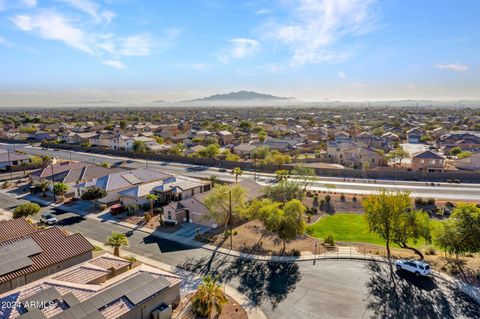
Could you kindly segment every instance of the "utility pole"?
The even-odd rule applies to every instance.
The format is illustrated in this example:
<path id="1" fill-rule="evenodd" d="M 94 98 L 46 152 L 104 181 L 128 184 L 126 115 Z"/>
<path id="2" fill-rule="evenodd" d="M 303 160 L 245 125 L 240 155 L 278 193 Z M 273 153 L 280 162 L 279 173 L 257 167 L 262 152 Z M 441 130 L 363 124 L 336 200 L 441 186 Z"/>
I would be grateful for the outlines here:
<path id="1" fill-rule="evenodd" d="M 233 240 L 232 223 L 232 192 L 230 189 L 227 193 L 226 191 L 225 194 L 229 193 L 229 215 L 228 220 L 230 235 L 230 249 L 233 249 Z"/>
<path id="2" fill-rule="evenodd" d="M 10 151 L 7 147 L 8 161 L 10 176 L 10 181 L 14 180 L 13 179 L 12 170 L 12 164 L 10 156 Z"/>
<path id="3" fill-rule="evenodd" d="M 53 157 L 51 163 L 52 180 L 52 190 L 54 198 L 54 202 L 56 203 L 56 196 L 54 188 L 55 183 L 54 178 L 54 164 Z"/>

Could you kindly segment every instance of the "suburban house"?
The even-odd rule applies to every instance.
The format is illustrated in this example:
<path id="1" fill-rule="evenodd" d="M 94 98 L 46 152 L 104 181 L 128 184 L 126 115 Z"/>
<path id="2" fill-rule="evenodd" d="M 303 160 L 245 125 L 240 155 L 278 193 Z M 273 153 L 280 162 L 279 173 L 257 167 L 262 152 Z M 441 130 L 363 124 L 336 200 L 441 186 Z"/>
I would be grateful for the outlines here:
<path id="1" fill-rule="evenodd" d="M 338 143 L 334 141 L 332 141 L 327 143 L 327 155 L 335 160 L 339 162 L 343 160 L 344 151 L 350 149 L 357 147 L 358 147 L 358 144 L 354 142 L 344 142 Z"/>
<path id="2" fill-rule="evenodd" d="M 219 140 L 219 144 L 222 145 L 228 145 L 233 143 L 233 135 L 231 132 L 225 130 L 217 132 L 217 135 Z"/>
<path id="3" fill-rule="evenodd" d="M 27 155 L 14 152 L 9 152 L 6 150 L 1 149 L 3 150 L 0 150 L 0 169 L 5 169 L 9 167 L 10 166 L 15 166 L 25 164 L 30 164 L 31 162 L 31 158 Z"/>
<path id="4" fill-rule="evenodd" d="M 259 145 L 257 144 L 252 144 L 242 143 L 244 144 L 240 144 L 233 147 L 233 152 L 238 155 L 243 157 L 244 156 L 249 156 L 253 151 L 259 147 Z"/>
<path id="5" fill-rule="evenodd" d="M 199 152 L 204 150 L 206 147 L 202 145 L 196 145 L 188 149 L 183 153 L 186 155 L 194 155 Z"/>
<path id="6" fill-rule="evenodd" d="M 130 147 L 125 149 L 129 151 L 133 149 L 133 146 L 135 142 L 140 142 L 145 144 L 145 146 L 150 146 L 157 145 L 157 141 L 153 138 L 144 136 L 139 136 L 135 137 L 132 137 L 133 142 L 132 142 Z"/>
<path id="7" fill-rule="evenodd" d="M 13 307 L 0 307 L 0 317 L 6 319 L 23 318 L 48 319 L 62 319 L 66 318 L 77 319 L 97 318 L 110 319 L 122 318 L 129 319 L 172 318 L 172 308 L 177 306 L 180 300 L 180 285 L 182 278 L 174 274 L 144 264 L 134 267 L 130 261 L 108 254 L 97 257 L 28 284 L 6 293 L 0 295 L 0 304 L 8 302 L 17 305 Z M 43 303 L 50 306 L 38 306 Z"/>
<path id="8" fill-rule="evenodd" d="M 80 233 L 68 235 L 58 227 L 54 227 L 43 229 L 37 229 L 23 218 L 0 221 L 0 256 L 2 256 L 0 263 L 0 293 L 5 292 L 30 283 L 43 277 L 53 274 L 84 261 L 92 258 L 92 252 L 94 248 Z"/>
<path id="9" fill-rule="evenodd" d="M 419 128 L 420 127 L 416 127 L 411 129 L 406 132 L 407 136 L 407 139 L 408 143 L 420 143 L 420 140 L 424 133 L 423 129 Z"/>
<path id="10" fill-rule="evenodd" d="M 383 165 L 384 160 L 382 155 L 375 151 L 371 149 L 364 147 L 360 146 L 355 148 L 346 149 L 341 153 L 342 157 L 341 164 L 355 168 L 371 168 Z"/>
<path id="11" fill-rule="evenodd" d="M 148 150 L 157 153 L 161 153 L 165 154 L 166 153 L 171 149 L 172 149 L 172 145 L 160 144 L 152 144 L 154 145 L 147 144 L 146 147 Z"/>
<path id="12" fill-rule="evenodd" d="M 90 143 L 92 146 L 105 147 L 110 147 L 111 141 L 115 136 L 114 134 L 106 133 L 100 133 L 90 138 Z"/>
<path id="13" fill-rule="evenodd" d="M 430 172 L 444 172 L 444 164 L 445 158 L 439 154 L 429 150 L 425 150 L 412 154 L 411 167 L 413 171 Z"/>
<path id="14" fill-rule="evenodd" d="M 43 180 L 49 180 L 58 183 L 66 183 L 70 188 L 64 196 L 70 197 L 75 195 L 76 191 L 75 185 L 79 183 L 103 176 L 112 173 L 124 171 L 122 168 L 108 168 L 90 163 L 84 162 L 63 162 L 56 164 L 51 164 L 44 168 L 30 174 L 30 177 L 34 183 Z"/>
<path id="15" fill-rule="evenodd" d="M 128 150 L 132 148 L 133 146 L 133 141 L 129 136 L 123 135 L 122 136 L 121 134 L 114 137 L 110 140 L 110 148 L 113 149 Z"/>
<path id="16" fill-rule="evenodd" d="M 178 223 L 186 222 L 214 228 L 218 227 L 216 221 L 207 218 L 208 210 L 204 203 L 205 198 L 209 195 L 210 192 L 203 192 L 205 193 L 198 194 L 191 197 L 177 202 L 173 202 L 165 206 L 164 207 L 164 212 L 163 216 L 164 220 L 172 221 Z M 263 196 L 263 186 L 250 179 L 247 179 L 237 183 L 246 189 L 246 200 L 249 201 Z"/>
<path id="17" fill-rule="evenodd" d="M 454 162 L 454 166 L 459 169 L 466 170 L 470 170 L 475 171 L 480 170 L 480 153 L 475 153 L 468 157 L 460 159 L 456 159 Z"/>
<path id="18" fill-rule="evenodd" d="M 74 132 L 70 132 L 63 135 L 62 136 L 61 140 L 67 143 L 68 144 L 85 144 L 90 143 L 90 139 L 96 135 L 98 134 L 92 132 L 78 133 Z"/>
<path id="19" fill-rule="evenodd" d="M 145 197 L 152 192 L 158 196 L 158 202 L 163 203 L 169 203 L 173 201 L 179 201 L 210 190 L 211 186 L 211 182 L 184 176 L 173 176 L 166 179 L 151 182 L 137 185 L 119 192 L 121 202 L 124 206 L 131 204 L 144 205 L 149 203 L 149 200 Z"/>
<path id="20" fill-rule="evenodd" d="M 107 196 L 98 201 L 102 203 L 111 203 L 120 200 L 122 196 L 120 193 L 125 190 L 148 183 L 156 181 L 162 181 L 173 178 L 172 175 L 144 168 L 134 170 L 117 172 L 93 179 L 75 186 L 77 190 L 75 197 L 80 198 L 87 188 L 92 187 L 99 187 L 103 189 L 107 192 Z"/>

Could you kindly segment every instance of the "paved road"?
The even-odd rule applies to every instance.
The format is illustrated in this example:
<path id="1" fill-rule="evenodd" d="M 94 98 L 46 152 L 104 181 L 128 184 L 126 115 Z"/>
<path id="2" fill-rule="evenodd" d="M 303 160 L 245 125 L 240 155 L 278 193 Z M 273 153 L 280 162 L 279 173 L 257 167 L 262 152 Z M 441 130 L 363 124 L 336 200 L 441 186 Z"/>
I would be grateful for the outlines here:
<path id="1" fill-rule="evenodd" d="M 321 191 L 334 191 L 339 193 L 352 194 L 366 194 L 375 193 L 382 189 L 393 190 L 410 191 L 412 196 L 417 197 L 429 197 L 448 200 L 459 200 L 480 201 L 480 184 L 472 184 L 464 183 L 460 184 L 436 183 L 432 187 L 431 183 L 410 181 L 379 180 L 357 179 L 349 179 L 330 177 L 319 177 L 317 181 L 312 182 L 310 188 Z M 126 160 L 126 167 L 136 168 L 147 167 L 164 172 L 182 174 L 196 177 L 205 178 L 214 175 L 225 181 L 235 181 L 234 177 L 229 172 L 220 172 L 218 168 L 177 163 L 139 160 L 109 156 L 98 154 L 66 151 L 62 150 L 45 150 L 41 148 L 22 145 L 8 145 L 4 144 L 3 147 L 19 149 L 30 154 L 47 155 L 67 159 L 97 163 L 106 162 L 113 164 L 121 160 Z M 254 178 L 255 174 L 261 184 L 266 185 L 274 183 L 274 174 L 246 172 L 238 179 Z"/>
<path id="2" fill-rule="evenodd" d="M 324 261 L 293 263 L 273 263 L 239 260 L 213 253 L 204 249 L 190 248 L 175 242 L 158 238 L 136 230 L 129 238 L 130 246 L 123 251 L 130 251 L 175 266 L 181 267 L 200 274 L 212 273 L 240 291 L 261 308 L 269 318 L 281 319 L 314 318 L 479 318 L 480 307 L 448 284 L 438 279 L 418 279 L 403 273 L 394 273 L 392 282 L 390 272 L 382 265 L 357 261 Z M 129 228 L 68 213 L 57 212 L 45 207 L 42 211 L 50 211 L 58 216 L 60 226 L 71 232 L 80 232 L 87 237 L 103 242 L 111 232 L 126 232 Z M 0 193 L 0 205 L 16 206 L 7 195 Z"/>

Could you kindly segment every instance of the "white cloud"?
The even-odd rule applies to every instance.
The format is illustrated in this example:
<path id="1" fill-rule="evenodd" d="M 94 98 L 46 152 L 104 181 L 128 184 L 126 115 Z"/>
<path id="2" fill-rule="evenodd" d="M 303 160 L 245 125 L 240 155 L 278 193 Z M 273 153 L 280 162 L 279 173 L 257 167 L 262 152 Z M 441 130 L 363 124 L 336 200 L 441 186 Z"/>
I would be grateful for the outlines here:
<path id="1" fill-rule="evenodd" d="M 24 7 L 31 8 L 36 6 L 37 5 L 37 1 L 35 0 L 20 0 L 20 4 Z"/>
<path id="2" fill-rule="evenodd" d="M 73 27 L 65 17 L 53 11 L 43 11 L 42 13 L 35 15 L 18 15 L 12 18 L 12 21 L 20 30 L 32 32 L 43 38 L 47 39 L 60 41 L 71 47 L 72 47 L 93 55 L 93 51 L 85 33 L 80 29 Z"/>
<path id="3" fill-rule="evenodd" d="M 149 36 L 144 34 L 139 34 L 124 38 L 121 42 L 119 49 L 119 54 L 129 56 L 146 56 L 150 54 L 150 49 L 151 45 Z"/>
<path id="4" fill-rule="evenodd" d="M 363 34 L 371 30 L 374 20 L 371 13 L 372 6 L 376 0 L 294 0 L 292 7 L 294 14 L 293 20 L 286 23 L 275 23 L 270 25 L 271 35 L 280 42 L 291 47 L 293 54 L 290 61 L 292 66 L 299 66 L 312 63 L 318 63 L 338 60 L 343 59 L 350 54 L 347 52 L 336 52 L 334 46 L 343 38 Z"/>
<path id="5" fill-rule="evenodd" d="M 459 72 L 463 72 L 468 70 L 468 66 L 463 64 L 456 64 L 453 63 L 449 64 L 436 64 L 435 67 L 439 69 L 443 69 L 453 71 Z"/>
<path id="6" fill-rule="evenodd" d="M 61 0 L 62 2 L 66 2 L 71 6 L 82 12 L 87 14 L 93 18 L 98 22 L 110 23 L 115 15 L 116 14 L 112 12 L 107 10 L 101 10 L 100 6 L 96 3 L 88 0 Z"/>
<path id="7" fill-rule="evenodd" d="M 344 72 L 340 71 L 341 72 L 337 72 L 339 73 L 337 74 L 339 78 L 344 80 L 347 79 L 347 76 Z"/>
<path id="8" fill-rule="evenodd" d="M 229 63 L 231 59 L 241 59 L 251 57 L 257 52 L 260 46 L 260 42 L 256 40 L 252 39 L 244 38 L 236 38 L 229 40 L 231 47 L 223 54 L 222 54 L 220 58 L 223 63 Z"/>
<path id="9" fill-rule="evenodd" d="M 118 69 L 125 69 L 126 67 L 126 65 L 122 62 L 120 60 L 114 59 L 110 59 L 112 60 L 106 60 L 100 61 L 104 64 L 112 67 Z"/>

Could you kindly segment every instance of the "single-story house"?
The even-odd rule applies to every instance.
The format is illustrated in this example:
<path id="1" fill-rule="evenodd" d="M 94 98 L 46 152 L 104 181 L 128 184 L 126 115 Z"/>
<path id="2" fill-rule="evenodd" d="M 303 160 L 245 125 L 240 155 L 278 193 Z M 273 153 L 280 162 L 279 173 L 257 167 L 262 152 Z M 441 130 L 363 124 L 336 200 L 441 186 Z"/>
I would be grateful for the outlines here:
<path id="1" fill-rule="evenodd" d="M 173 202 L 165 206 L 164 207 L 164 219 L 178 223 L 184 222 L 197 224 L 209 227 L 215 228 L 219 226 L 215 220 L 209 219 L 206 217 L 208 214 L 208 208 L 204 205 L 204 201 L 211 191 L 208 191 L 203 193 L 195 195 L 187 199 L 184 199 L 178 202 Z M 263 186 L 250 179 L 247 179 L 237 183 L 246 189 L 246 200 L 249 201 L 264 196 L 263 190 Z"/>
<path id="2" fill-rule="evenodd" d="M 6 150 L 0 150 L 0 169 L 5 169 L 10 166 L 15 166 L 23 164 L 30 164 L 31 162 L 31 158 L 27 155 L 14 152 L 10 152 Z"/>

